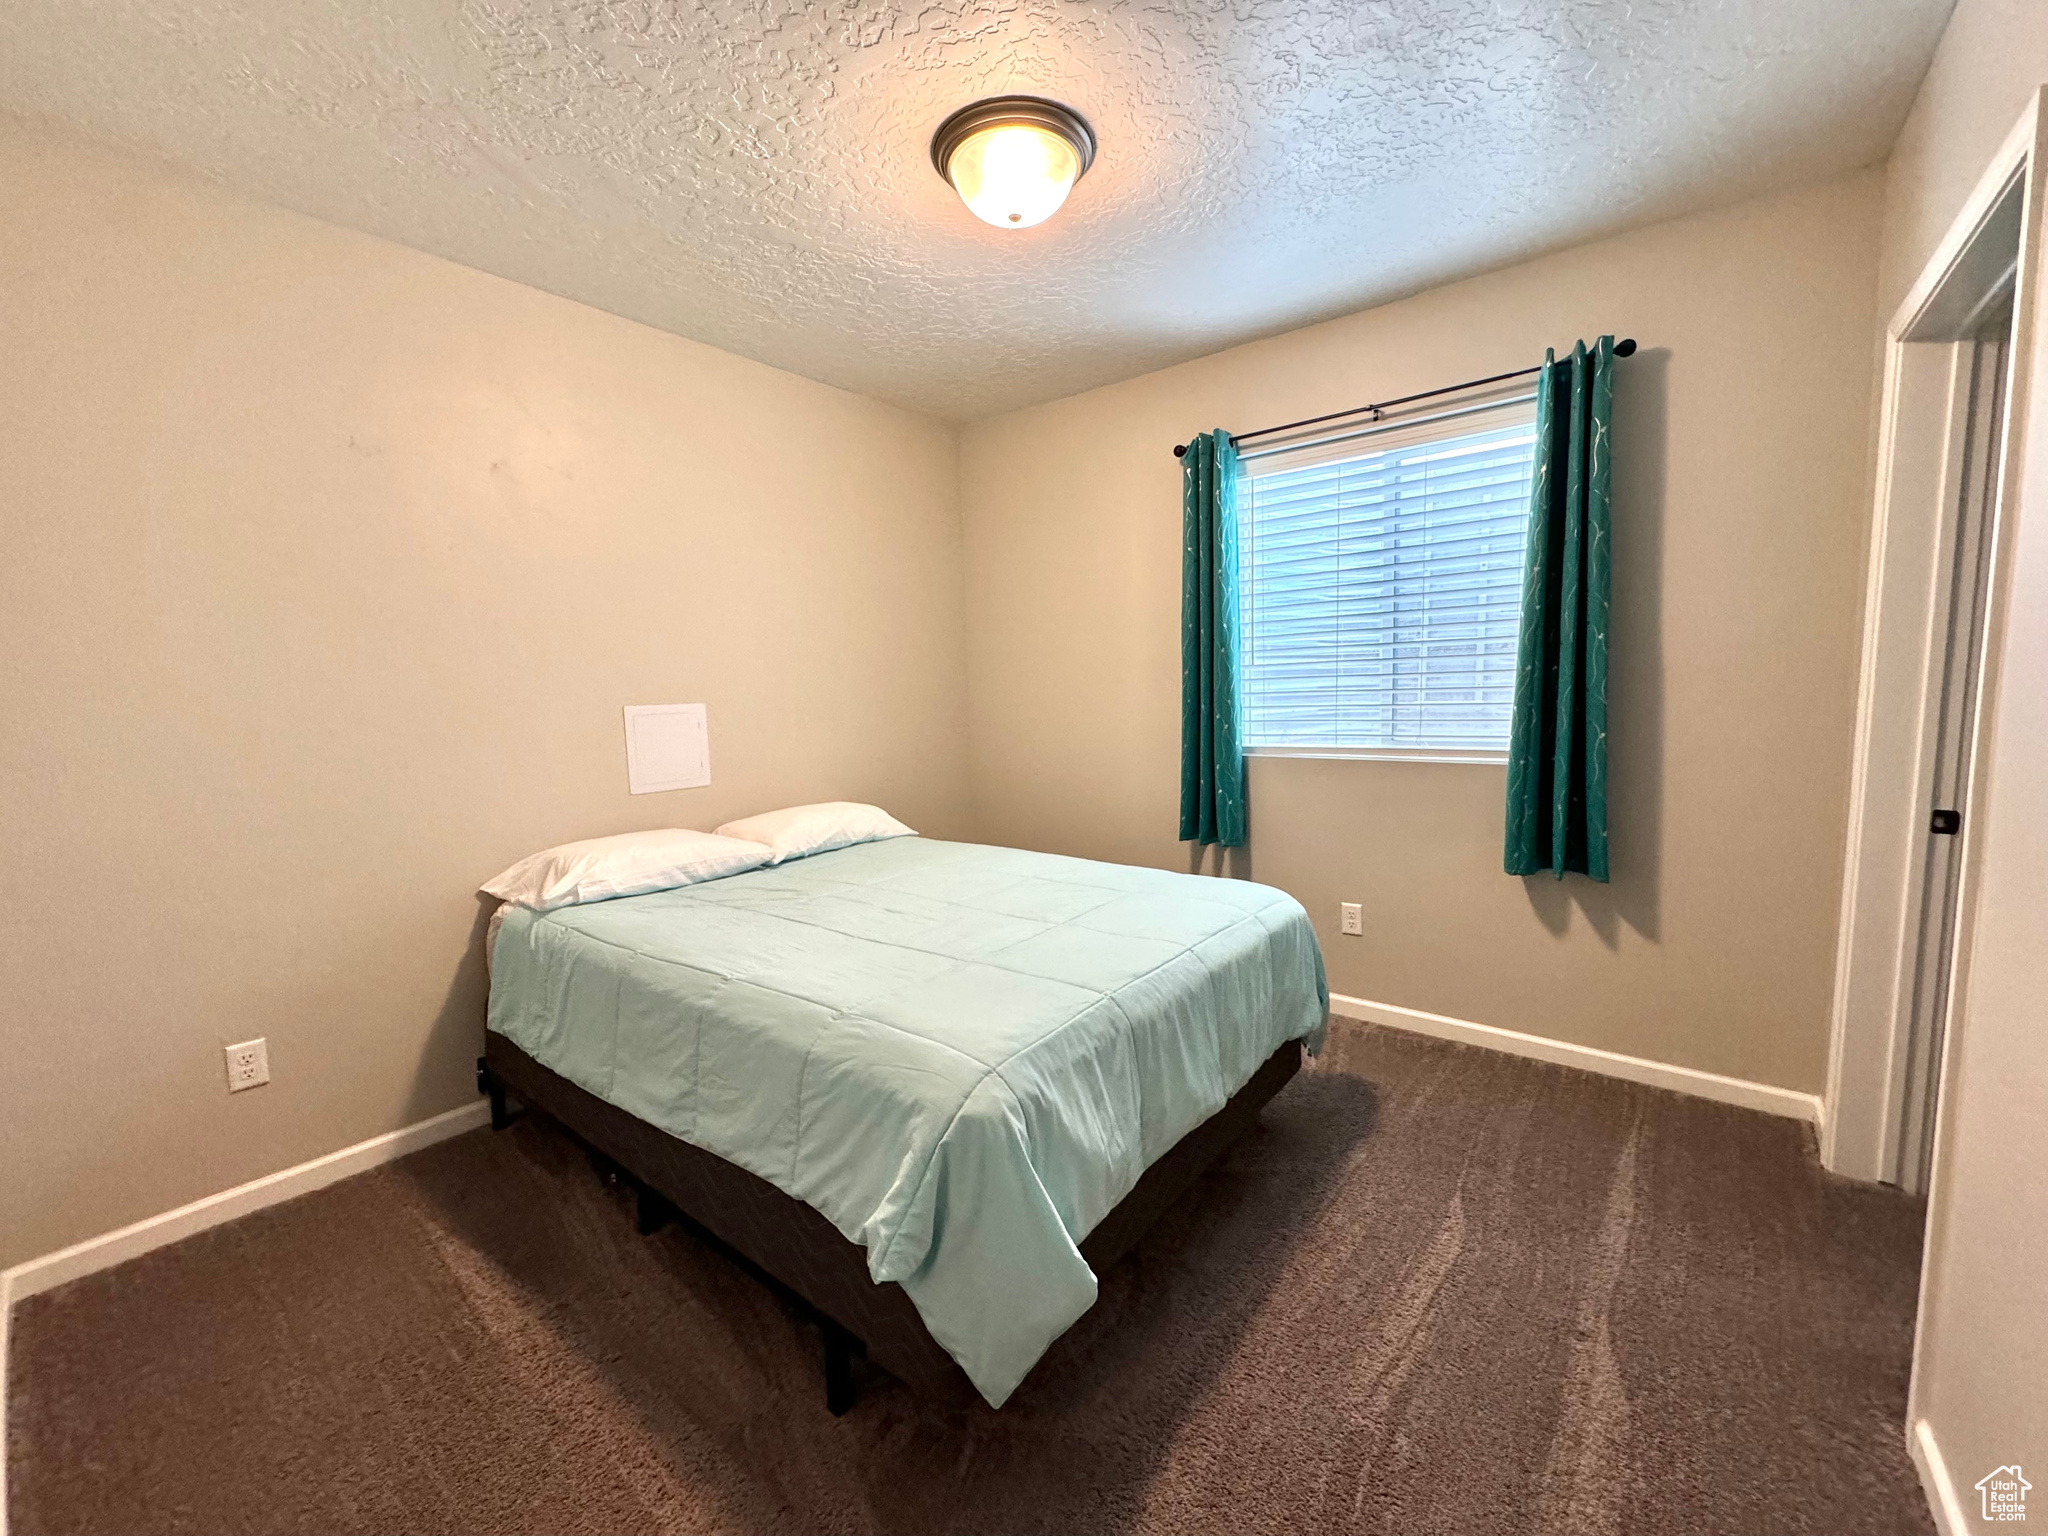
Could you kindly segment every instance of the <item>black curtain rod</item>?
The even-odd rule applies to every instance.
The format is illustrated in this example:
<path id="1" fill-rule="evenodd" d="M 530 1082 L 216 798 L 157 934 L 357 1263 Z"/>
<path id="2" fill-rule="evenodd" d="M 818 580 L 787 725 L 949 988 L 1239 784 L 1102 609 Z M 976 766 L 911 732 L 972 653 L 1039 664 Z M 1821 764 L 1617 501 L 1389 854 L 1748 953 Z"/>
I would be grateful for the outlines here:
<path id="1" fill-rule="evenodd" d="M 1473 389 L 1539 372 L 1543 364 L 1413 394 L 1407 396 L 1231 436 L 1232 445 L 1239 445 L 1253 439 L 1354 416 L 1370 414 L 1376 417 L 1381 411 L 1437 396 Z M 1626 338 L 1614 344 L 1614 354 L 1618 357 L 1630 357 L 1638 349 L 1634 338 Z M 1188 445 L 1180 444 L 1173 448 L 1174 457 L 1184 457 Z"/>

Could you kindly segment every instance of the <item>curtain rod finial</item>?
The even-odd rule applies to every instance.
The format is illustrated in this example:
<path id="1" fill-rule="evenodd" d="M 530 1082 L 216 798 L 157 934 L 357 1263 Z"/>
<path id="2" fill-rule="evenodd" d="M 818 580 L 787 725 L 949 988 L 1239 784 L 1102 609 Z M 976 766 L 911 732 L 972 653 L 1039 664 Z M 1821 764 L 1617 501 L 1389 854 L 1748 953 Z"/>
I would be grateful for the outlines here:
<path id="1" fill-rule="evenodd" d="M 1625 358 L 1634 354 L 1637 349 L 1637 341 L 1633 338 L 1624 338 L 1616 343 L 1613 350 L 1616 356 Z"/>
<path id="2" fill-rule="evenodd" d="M 1187 444 L 1174 445 L 1173 453 L 1176 458 L 1183 458 L 1187 451 Z"/>

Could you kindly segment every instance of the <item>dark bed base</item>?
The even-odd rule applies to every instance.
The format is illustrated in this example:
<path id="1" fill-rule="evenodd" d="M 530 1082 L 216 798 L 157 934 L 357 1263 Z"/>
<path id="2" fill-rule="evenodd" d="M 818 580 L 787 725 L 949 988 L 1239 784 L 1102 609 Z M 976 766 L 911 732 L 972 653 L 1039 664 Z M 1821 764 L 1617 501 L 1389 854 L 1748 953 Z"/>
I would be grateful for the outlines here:
<path id="1" fill-rule="evenodd" d="M 478 1062 L 479 1089 L 490 1096 L 493 1128 L 509 1123 L 508 1094 L 554 1119 L 617 1167 L 638 1192 L 638 1222 L 643 1233 L 657 1230 L 672 1211 L 690 1219 L 809 1307 L 823 1332 L 828 1407 L 838 1415 L 853 1403 L 853 1356 L 864 1353 L 914 1389 L 945 1396 L 972 1395 L 964 1373 L 933 1339 L 899 1284 L 877 1285 L 868 1276 L 865 1249 L 843 1237 L 821 1213 L 733 1163 L 687 1143 L 610 1104 L 543 1066 L 502 1036 L 487 1031 L 485 1055 Z M 1300 1068 L 1301 1046 L 1292 1041 L 1275 1052 L 1221 1110 L 1190 1132 L 1145 1172 L 1129 1193 L 1079 1245 L 1084 1258 L 1098 1275 L 1127 1252 L 1159 1216 L 1254 1123 L 1260 1110 Z"/>

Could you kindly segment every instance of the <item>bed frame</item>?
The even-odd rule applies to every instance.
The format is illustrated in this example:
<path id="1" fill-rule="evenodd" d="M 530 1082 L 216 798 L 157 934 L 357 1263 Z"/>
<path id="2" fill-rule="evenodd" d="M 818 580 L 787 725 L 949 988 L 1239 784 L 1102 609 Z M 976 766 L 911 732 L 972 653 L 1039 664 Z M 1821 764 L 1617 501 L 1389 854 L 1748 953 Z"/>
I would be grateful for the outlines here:
<path id="1" fill-rule="evenodd" d="M 493 1129 L 509 1125 L 508 1095 L 557 1122 L 595 1151 L 637 1193 L 639 1230 L 650 1234 L 678 1214 L 707 1232 L 749 1267 L 792 1295 L 818 1321 L 823 1337 L 827 1406 L 836 1416 L 850 1409 L 855 1396 L 854 1357 L 864 1354 L 919 1392 L 952 1399 L 975 1395 L 962 1370 L 931 1336 L 902 1286 L 871 1281 L 865 1248 L 843 1237 L 821 1213 L 748 1171 L 666 1132 L 597 1097 L 537 1062 L 505 1037 L 487 1031 L 485 1053 L 478 1061 L 478 1090 L 489 1095 Z M 1128 1194 L 1078 1246 L 1092 1270 L 1100 1274 L 1127 1252 L 1161 1214 L 1254 1124 L 1260 1110 L 1296 1074 L 1302 1057 L 1299 1042 L 1288 1042 L 1272 1055 L 1227 1103 L 1148 1168 Z"/>

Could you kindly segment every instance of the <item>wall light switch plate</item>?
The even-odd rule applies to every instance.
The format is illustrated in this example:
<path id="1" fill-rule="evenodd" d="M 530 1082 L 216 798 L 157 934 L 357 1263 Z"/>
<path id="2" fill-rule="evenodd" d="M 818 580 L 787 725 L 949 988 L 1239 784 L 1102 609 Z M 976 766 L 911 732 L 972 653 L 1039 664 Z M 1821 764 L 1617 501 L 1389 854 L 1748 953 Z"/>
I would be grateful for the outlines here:
<path id="1" fill-rule="evenodd" d="M 226 1066 L 229 1092 L 236 1092 L 266 1084 L 271 1080 L 267 1057 L 267 1038 L 259 1038 L 225 1047 Z"/>
<path id="2" fill-rule="evenodd" d="M 1341 932 L 1346 935 L 1362 936 L 1363 931 L 1362 916 L 1362 904 L 1347 902 L 1340 905 Z"/>
<path id="3" fill-rule="evenodd" d="M 640 794 L 707 786 L 710 782 L 707 706 L 700 704 L 626 706 L 624 710 L 630 793 Z"/>

